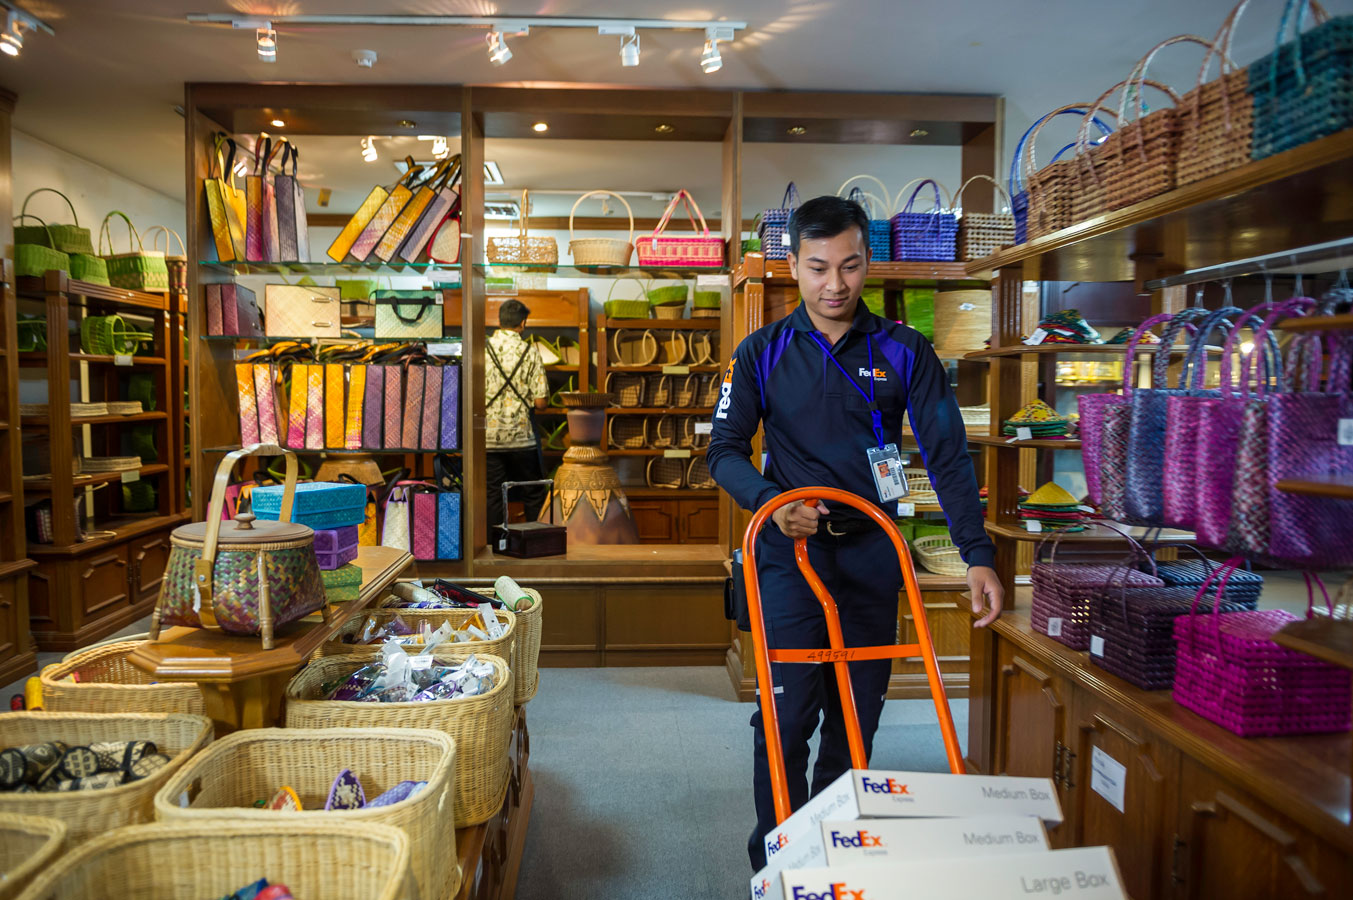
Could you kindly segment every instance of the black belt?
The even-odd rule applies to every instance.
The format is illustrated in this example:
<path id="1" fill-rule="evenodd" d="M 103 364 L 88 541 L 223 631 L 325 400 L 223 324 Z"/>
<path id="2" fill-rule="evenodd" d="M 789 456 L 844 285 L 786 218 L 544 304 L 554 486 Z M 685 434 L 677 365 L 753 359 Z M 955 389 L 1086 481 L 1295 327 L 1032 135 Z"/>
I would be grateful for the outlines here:
<path id="1" fill-rule="evenodd" d="M 836 520 L 826 519 L 826 533 L 835 537 L 840 537 L 860 534 L 879 529 L 877 525 L 873 520 L 850 518 Z"/>

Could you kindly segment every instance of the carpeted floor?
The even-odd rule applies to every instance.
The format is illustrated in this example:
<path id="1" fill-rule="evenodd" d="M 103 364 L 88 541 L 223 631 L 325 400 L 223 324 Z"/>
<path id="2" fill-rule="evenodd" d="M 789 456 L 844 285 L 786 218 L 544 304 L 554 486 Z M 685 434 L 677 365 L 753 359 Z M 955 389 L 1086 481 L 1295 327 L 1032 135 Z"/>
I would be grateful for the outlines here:
<path id="1" fill-rule="evenodd" d="M 750 703 L 735 703 L 728 676 L 722 668 L 611 668 L 607 669 L 549 669 L 527 709 L 535 799 L 517 893 L 519 900 L 746 897 L 751 873 L 745 848 L 752 824 Z M 932 702 L 923 700 L 886 703 L 872 761 L 876 767 L 944 771 L 946 766 Z M 952 702 L 959 737 L 966 747 L 967 701 Z"/>

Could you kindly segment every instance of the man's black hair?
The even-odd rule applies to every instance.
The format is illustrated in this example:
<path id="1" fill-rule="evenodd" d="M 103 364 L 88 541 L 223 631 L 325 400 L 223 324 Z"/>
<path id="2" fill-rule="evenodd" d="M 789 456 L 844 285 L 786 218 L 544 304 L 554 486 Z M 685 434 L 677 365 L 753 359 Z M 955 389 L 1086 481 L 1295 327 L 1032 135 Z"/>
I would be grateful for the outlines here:
<path id="1" fill-rule="evenodd" d="M 529 308 L 519 300 L 511 299 L 504 302 L 499 309 L 499 323 L 501 327 L 512 329 L 516 328 L 526 321 L 530 313 Z"/>
<path id="2" fill-rule="evenodd" d="M 859 228 L 864 246 L 868 248 L 869 218 L 862 206 L 854 201 L 831 195 L 824 195 L 812 199 L 800 205 L 790 217 L 787 228 L 790 239 L 790 249 L 797 258 L 799 253 L 801 240 L 829 238 L 842 233 L 853 227 Z"/>

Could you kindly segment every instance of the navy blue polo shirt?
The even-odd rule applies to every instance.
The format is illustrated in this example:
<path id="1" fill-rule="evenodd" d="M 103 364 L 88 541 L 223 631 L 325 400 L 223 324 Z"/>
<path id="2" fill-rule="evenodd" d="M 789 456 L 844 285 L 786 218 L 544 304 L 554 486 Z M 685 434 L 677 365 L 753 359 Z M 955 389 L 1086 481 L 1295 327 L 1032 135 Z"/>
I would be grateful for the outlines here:
<path id="1" fill-rule="evenodd" d="M 823 346 L 830 341 L 816 330 L 802 302 L 790 316 L 759 329 L 741 341 L 726 371 L 715 411 L 707 459 L 712 476 L 743 508 L 754 511 L 785 489 L 822 485 L 842 489 L 877 503 L 877 491 L 868 466 L 867 450 L 877 445 L 868 406 L 869 379 L 882 417 L 885 443 L 900 443 L 903 415 L 907 414 L 925 465 L 949 523 L 950 533 L 967 565 L 993 566 L 994 546 L 987 535 L 964 425 L 945 370 L 925 337 L 915 330 L 872 314 L 861 302 L 849 332 L 829 350 L 846 374 L 827 358 Z M 750 460 L 751 443 L 759 424 L 764 424 L 765 472 L 759 471 Z M 863 518 L 858 512 L 827 504 L 832 519 Z M 889 504 L 884 513 L 896 515 L 895 504 Z"/>

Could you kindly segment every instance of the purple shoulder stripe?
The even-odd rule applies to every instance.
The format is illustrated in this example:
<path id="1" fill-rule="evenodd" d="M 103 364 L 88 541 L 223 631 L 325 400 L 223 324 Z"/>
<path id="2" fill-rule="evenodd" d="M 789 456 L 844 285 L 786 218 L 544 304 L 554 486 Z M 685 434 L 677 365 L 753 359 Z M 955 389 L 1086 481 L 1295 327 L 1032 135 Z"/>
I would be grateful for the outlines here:
<path id="1" fill-rule="evenodd" d="M 766 410 L 765 386 L 774 367 L 778 364 L 795 333 L 793 328 L 783 328 L 778 334 L 771 338 L 758 356 L 756 366 L 757 378 L 761 396 L 761 408 Z"/>

